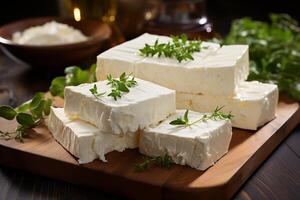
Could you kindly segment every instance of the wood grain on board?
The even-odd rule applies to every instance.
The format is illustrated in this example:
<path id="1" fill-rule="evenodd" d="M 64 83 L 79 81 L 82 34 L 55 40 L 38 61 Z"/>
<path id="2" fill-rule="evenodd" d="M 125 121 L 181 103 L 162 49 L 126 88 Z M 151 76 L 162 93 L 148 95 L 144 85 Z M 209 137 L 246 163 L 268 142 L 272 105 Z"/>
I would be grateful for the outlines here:
<path id="1" fill-rule="evenodd" d="M 13 140 L 7 141 L 0 140 L 0 163 L 9 166 L 30 171 L 34 173 L 63 180 L 81 185 L 89 186 L 120 194 L 127 197 L 138 199 L 142 198 L 145 199 L 178 199 L 187 198 L 191 199 L 208 198 L 222 198 L 229 199 L 255 170 L 268 156 L 276 147 L 291 131 L 298 124 L 300 114 L 299 105 L 285 98 L 281 98 L 278 106 L 276 118 L 257 131 L 248 131 L 237 129 L 233 129 L 233 136 L 230 147 L 229 152 L 212 167 L 203 172 L 184 166 L 174 165 L 169 169 L 164 169 L 155 167 L 148 171 L 138 173 L 134 171 L 134 163 L 140 161 L 142 157 L 137 150 L 127 150 L 124 152 L 112 152 L 107 155 L 108 163 L 104 163 L 98 160 L 88 164 L 83 165 L 79 165 L 74 157 L 69 154 L 66 150 L 55 141 L 45 126 L 41 126 L 34 129 L 28 138 L 25 139 L 24 143 L 19 143 Z M 0 125 L 1 129 L 6 128 L 7 130 L 15 128 L 15 123 L 3 120 L 1 120 Z"/>

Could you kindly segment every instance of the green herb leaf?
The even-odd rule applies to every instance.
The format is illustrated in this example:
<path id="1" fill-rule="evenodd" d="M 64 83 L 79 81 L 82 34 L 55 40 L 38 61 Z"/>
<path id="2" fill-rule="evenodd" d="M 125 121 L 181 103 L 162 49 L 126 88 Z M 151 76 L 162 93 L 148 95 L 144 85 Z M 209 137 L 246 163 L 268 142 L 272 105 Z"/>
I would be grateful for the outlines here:
<path id="1" fill-rule="evenodd" d="M 34 119 L 39 119 L 43 117 L 44 111 L 45 102 L 46 102 L 45 100 L 41 100 L 35 107 L 31 109 L 32 117 L 33 115 Z"/>
<path id="2" fill-rule="evenodd" d="M 50 113 L 50 109 L 52 104 L 52 100 L 51 99 L 47 99 L 44 104 L 44 111 L 43 111 L 45 115 L 49 115 Z"/>
<path id="3" fill-rule="evenodd" d="M 36 93 L 35 95 L 29 104 L 29 105 L 31 109 L 38 106 L 43 98 L 44 98 L 44 93 L 40 92 Z"/>
<path id="4" fill-rule="evenodd" d="M 188 125 L 189 121 L 188 116 L 189 110 L 186 110 L 184 114 L 184 115 L 183 119 L 182 117 L 177 118 L 177 119 L 170 122 L 169 124 L 174 125 Z"/>
<path id="5" fill-rule="evenodd" d="M 92 64 L 89 70 L 89 80 L 90 78 L 89 82 L 96 82 L 97 81 L 96 74 L 96 70 L 97 66 L 94 62 L 94 64 Z"/>
<path id="6" fill-rule="evenodd" d="M 27 112 L 30 108 L 30 102 L 26 102 L 22 104 L 18 107 L 16 109 L 17 112 Z"/>
<path id="7" fill-rule="evenodd" d="M 181 118 L 177 118 L 177 119 L 170 122 L 171 125 L 184 125 L 187 123 Z"/>
<path id="8" fill-rule="evenodd" d="M 98 93 L 97 85 L 95 84 L 94 83 L 93 88 L 92 87 L 89 91 L 93 94 L 95 98 L 100 99 L 98 98 L 102 96 L 106 93 L 105 92 L 101 93 Z"/>
<path id="9" fill-rule="evenodd" d="M 12 107 L 3 105 L 1 106 L 0 107 L 0 117 L 5 118 L 5 119 L 10 120 L 14 119 L 17 114 L 17 113 Z"/>
<path id="10" fill-rule="evenodd" d="M 56 96 L 60 96 L 60 97 L 64 98 L 64 89 L 66 85 L 66 78 L 64 77 L 56 77 L 56 78 L 52 80 L 50 88 L 49 88 L 51 95 Z"/>
<path id="11" fill-rule="evenodd" d="M 118 82 L 118 90 L 119 90 L 123 92 L 129 92 L 129 90 L 125 84 L 124 82 Z"/>
<path id="12" fill-rule="evenodd" d="M 184 122 L 188 123 L 189 121 L 188 116 L 189 110 L 186 110 L 184 114 L 184 119 L 183 117 L 184 121 Z"/>
<path id="13" fill-rule="evenodd" d="M 18 113 L 16 117 L 17 122 L 21 125 L 25 127 L 31 127 L 35 125 L 35 121 L 32 115 L 31 115 L 27 113 Z"/>

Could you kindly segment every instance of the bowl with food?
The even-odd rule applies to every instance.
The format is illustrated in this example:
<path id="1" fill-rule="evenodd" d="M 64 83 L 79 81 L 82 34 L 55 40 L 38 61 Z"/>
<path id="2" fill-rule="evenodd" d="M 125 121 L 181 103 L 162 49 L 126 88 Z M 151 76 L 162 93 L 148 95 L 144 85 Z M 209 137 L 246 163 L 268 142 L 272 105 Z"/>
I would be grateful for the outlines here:
<path id="1" fill-rule="evenodd" d="M 37 18 L 27 19 L 11 23 L 0 27 L 0 45 L 4 52 L 32 66 L 48 70 L 56 70 L 70 65 L 77 64 L 95 57 L 101 51 L 108 47 L 111 34 L 110 26 L 99 21 L 91 20 L 86 20 L 76 21 L 73 19 L 66 19 L 51 17 L 43 17 Z"/>

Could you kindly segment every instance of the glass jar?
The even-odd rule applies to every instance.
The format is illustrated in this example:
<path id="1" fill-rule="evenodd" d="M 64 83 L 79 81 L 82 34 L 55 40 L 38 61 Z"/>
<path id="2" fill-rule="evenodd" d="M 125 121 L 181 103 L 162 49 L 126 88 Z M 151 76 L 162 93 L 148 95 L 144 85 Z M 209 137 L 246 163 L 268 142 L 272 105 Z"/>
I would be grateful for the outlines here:
<path id="1" fill-rule="evenodd" d="M 146 22 L 145 31 L 151 33 L 155 34 L 174 35 L 185 33 L 191 38 L 199 38 L 206 39 L 211 38 L 214 36 L 212 24 L 209 21 L 206 14 L 206 0 L 147 0 L 144 13 Z"/>

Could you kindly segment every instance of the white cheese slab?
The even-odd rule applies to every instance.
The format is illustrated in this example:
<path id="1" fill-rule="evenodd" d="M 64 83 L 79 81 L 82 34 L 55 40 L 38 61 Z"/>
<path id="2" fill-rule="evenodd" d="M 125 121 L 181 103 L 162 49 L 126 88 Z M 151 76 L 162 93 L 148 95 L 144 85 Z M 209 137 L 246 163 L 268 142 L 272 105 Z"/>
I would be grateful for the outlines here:
<path id="1" fill-rule="evenodd" d="M 137 86 L 130 88 L 130 92 L 122 94 L 122 97 L 116 101 L 111 97 L 108 96 L 111 90 L 111 86 L 107 84 L 107 80 L 89 84 L 84 84 L 77 86 L 70 86 L 65 88 L 65 104 L 64 108 L 67 115 L 73 118 L 79 118 L 92 124 L 99 128 L 103 132 L 115 134 L 125 134 L 129 132 L 135 132 L 152 124 L 156 124 L 163 120 L 176 111 L 176 102 L 175 91 L 163 87 L 150 82 L 139 79 L 136 79 L 137 83 Z M 106 92 L 106 94 L 98 99 L 93 96 L 89 90 L 96 83 L 99 93 Z"/>
<path id="2" fill-rule="evenodd" d="M 187 127 L 170 125 L 170 121 L 174 120 L 178 117 L 184 115 L 185 110 L 178 110 L 177 113 L 171 116 L 156 127 L 151 127 L 146 129 L 141 133 L 139 150 L 143 154 L 150 156 L 162 156 L 167 153 L 176 164 L 187 165 L 199 170 L 204 170 L 211 166 L 225 154 L 229 151 L 228 150 L 232 135 L 232 129 L 230 120 L 219 120 L 221 121 L 208 120 L 205 122 L 199 122 L 193 125 Z M 191 111 L 189 113 L 189 120 L 192 122 L 200 118 L 203 114 Z"/>
<path id="3" fill-rule="evenodd" d="M 50 131 L 56 140 L 68 151 L 73 155 L 78 158 L 80 164 L 88 163 L 98 158 L 103 161 L 106 162 L 105 156 L 106 154 L 115 150 L 121 152 L 128 148 L 138 148 L 138 133 L 132 133 L 121 136 L 105 133 L 104 133 L 94 126 L 88 123 L 81 120 L 70 120 L 65 114 L 63 108 L 53 108 L 52 106 L 48 121 L 48 127 Z"/>
<path id="4" fill-rule="evenodd" d="M 232 123 L 233 127 L 241 128 L 244 129 L 255 130 L 259 127 L 270 121 L 275 117 L 275 113 L 278 102 L 278 96 L 279 94 L 277 86 L 273 84 L 268 84 L 262 83 L 255 81 L 250 82 L 242 82 L 238 88 L 236 96 L 230 97 L 222 96 L 202 95 L 198 95 L 186 93 L 178 92 L 176 94 L 176 101 L 178 109 L 189 109 L 200 112 L 209 112 L 213 110 L 216 106 L 224 106 L 223 111 L 226 112 L 231 112 L 234 116 Z"/>
<path id="5" fill-rule="evenodd" d="M 133 73 L 136 77 L 153 82 L 171 89 L 178 91 L 197 94 L 228 95 L 233 95 L 239 82 L 246 80 L 249 70 L 249 66 L 248 45 L 230 45 L 220 47 L 219 44 L 204 42 L 200 45 L 203 47 L 201 51 L 193 54 L 194 60 L 190 61 L 184 61 L 180 63 L 175 59 L 162 57 L 144 57 L 140 55 L 139 49 L 144 47 L 145 43 L 152 45 L 157 38 L 161 42 L 167 42 L 171 40 L 170 37 L 147 34 L 143 35 L 108 50 L 104 52 L 97 57 L 97 80 L 104 80 L 108 74 L 117 77 L 124 72 Z"/>

